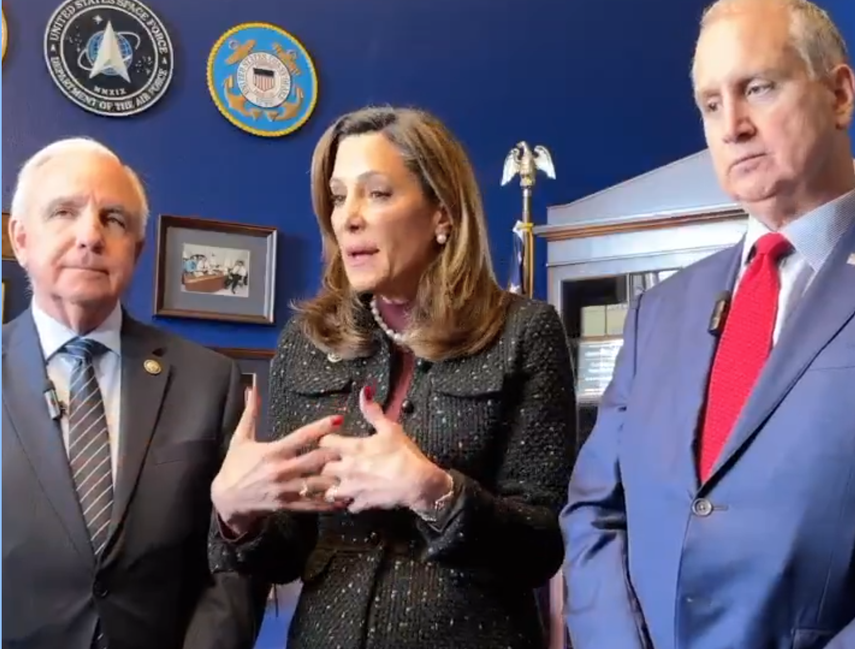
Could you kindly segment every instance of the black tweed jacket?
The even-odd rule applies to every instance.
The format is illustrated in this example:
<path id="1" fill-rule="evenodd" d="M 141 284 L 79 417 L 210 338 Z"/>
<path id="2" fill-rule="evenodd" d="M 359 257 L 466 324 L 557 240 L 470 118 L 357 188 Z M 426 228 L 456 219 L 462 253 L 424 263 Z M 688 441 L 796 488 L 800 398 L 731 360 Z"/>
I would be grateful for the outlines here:
<path id="1" fill-rule="evenodd" d="M 211 527 L 210 560 L 212 570 L 254 573 L 279 584 L 303 578 L 303 590 L 289 633 L 288 649 L 541 649 L 545 642 L 534 591 L 560 569 L 564 549 L 557 516 L 565 502 L 575 439 L 575 397 L 568 346 L 563 326 L 553 306 L 515 295 L 502 335 L 479 355 L 436 363 L 419 360 L 401 417 L 402 426 L 431 460 L 452 472 L 459 490 L 456 512 L 439 532 L 406 510 L 314 515 L 281 514 L 268 518 L 260 534 L 238 544 L 222 540 L 216 524 Z M 292 320 L 283 331 L 271 370 L 270 429 L 283 434 L 320 417 L 345 410 L 344 430 L 356 436 L 371 433 L 358 410 L 358 392 L 367 381 L 374 382 L 377 402 L 384 403 L 391 389 L 392 348 L 365 308 L 364 325 L 376 330 L 376 352 L 369 358 L 349 362 L 329 357 L 306 340 Z"/>

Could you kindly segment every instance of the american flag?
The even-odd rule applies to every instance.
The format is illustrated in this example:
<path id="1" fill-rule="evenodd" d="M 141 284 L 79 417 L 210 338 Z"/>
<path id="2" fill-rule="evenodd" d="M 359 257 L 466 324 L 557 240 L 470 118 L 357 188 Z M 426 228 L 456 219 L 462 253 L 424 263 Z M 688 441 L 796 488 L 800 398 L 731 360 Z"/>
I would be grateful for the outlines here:
<path id="1" fill-rule="evenodd" d="M 513 257 L 511 261 L 511 266 L 508 290 L 513 293 L 523 294 L 524 261 L 526 250 L 526 239 L 525 226 L 523 222 L 517 221 L 513 229 Z"/>

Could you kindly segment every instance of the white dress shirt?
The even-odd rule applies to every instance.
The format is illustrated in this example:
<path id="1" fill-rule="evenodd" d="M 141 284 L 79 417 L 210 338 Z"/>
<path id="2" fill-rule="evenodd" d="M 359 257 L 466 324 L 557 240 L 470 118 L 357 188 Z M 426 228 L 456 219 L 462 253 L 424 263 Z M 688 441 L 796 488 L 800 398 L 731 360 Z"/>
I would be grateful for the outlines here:
<path id="1" fill-rule="evenodd" d="M 834 248 L 855 221 L 855 191 L 852 191 L 793 221 L 780 231 L 793 246 L 794 251 L 779 262 L 779 276 L 781 284 L 775 328 L 773 334 L 773 344 L 777 342 L 781 331 L 794 309 L 832 253 Z M 737 280 L 736 291 L 753 254 L 754 245 L 763 235 L 772 232 L 766 226 L 750 215 L 742 255 L 742 264 Z"/>
<path id="2" fill-rule="evenodd" d="M 119 435 L 121 406 L 121 336 L 122 314 L 121 308 L 119 304 L 100 326 L 82 337 L 97 341 L 104 345 L 108 350 L 93 361 L 97 381 L 103 398 L 110 445 L 113 480 L 115 484 L 120 439 Z M 47 375 L 52 383 L 58 399 L 63 406 L 63 414 L 60 422 L 66 451 L 69 446 L 69 430 L 66 412 L 69 399 L 70 379 L 74 361 L 72 357 L 62 349 L 65 344 L 78 336 L 71 330 L 45 313 L 33 301 L 31 308 L 43 355 L 47 362 Z"/>

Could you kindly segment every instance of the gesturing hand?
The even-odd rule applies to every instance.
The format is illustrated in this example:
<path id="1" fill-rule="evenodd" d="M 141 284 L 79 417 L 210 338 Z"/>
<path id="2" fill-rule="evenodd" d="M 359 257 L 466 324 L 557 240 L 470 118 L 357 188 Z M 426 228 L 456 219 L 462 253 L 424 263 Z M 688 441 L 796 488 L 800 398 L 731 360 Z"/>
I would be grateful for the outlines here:
<path id="1" fill-rule="evenodd" d="M 366 438 L 347 437 L 335 434 L 326 435 L 320 440 L 319 447 L 336 452 L 340 459 L 327 462 L 320 474 L 339 481 L 325 494 L 328 500 L 349 502 L 348 511 L 356 512 L 372 508 L 406 507 L 417 511 L 425 509 L 451 488 L 451 477 L 430 461 L 407 435 L 398 423 L 386 417 L 379 405 L 372 400 L 373 391 L 367 386 L 360 394 L 359 404 L 362 414 L 377 432 Z"/>
<path id="2" fill-rule="evenodd" d="M 334 509 L 337 505 L 305 497 L 307 492 L 322 494 L 335 482 L 330 478 L 318 475 L 322 467 L 338 455 L 329 449 L 315 449 L 301 455 L 300 451 L 310 446 L 341 425 L 342 418 L 338 415 L 324 418 L 309 424 L 276 441 L 259 443 L 256 438 L 256 425 L 258 414 L 258 398 L 255 388 L 248 390 L 244 412 L 231 440 L 225 459 L 211 486 L 212 502 L 222 521 L 238 535 L 247 530 L 257 518 L 271 512 L 283 509 L 298 511 L 316 511 Z"/>

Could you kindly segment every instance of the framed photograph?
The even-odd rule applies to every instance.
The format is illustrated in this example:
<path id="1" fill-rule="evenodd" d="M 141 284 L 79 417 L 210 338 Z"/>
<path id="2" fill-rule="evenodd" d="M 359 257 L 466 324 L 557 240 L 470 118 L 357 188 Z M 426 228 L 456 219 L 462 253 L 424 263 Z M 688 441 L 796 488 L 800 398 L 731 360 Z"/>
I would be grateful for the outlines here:
<path id="1" fill-rule="evenodd" d="M 0 294 L 0 317 L 3 323 L 10 322 L 29 308 L 32 299 L 30 285 L 26 272 L 16 261 L 3 260 L 2 267 L 2 294 Z"/>
<path id="2" fill-rule="evenodd" d="M 255 386 L 260 396 L 262 410 L 257 431 L 258 438 L 265 438 L 268 430 L 269 378 L 269 366 L 274 354 L 274 350 L 243 348 L 210 347 L 215 351 L 235 360 L 241 371 L 241 379 L 244 386 L 249 387 Z"/>
<path id="3" fill-rule="evenodd" d="M 162 214 L 159 219 L 156 254 L 154 311 L 156 316 L 174 316 L 213 320 L 268 324 L 274 324 L 277 228 Z"/>
<path id="4" fill-rule="evenodd" d="M 10 215 L 6 212 L 2 212 L 2 225 L 3 229 L 2 234 L 2 259 L 7 260 L 16 260 L 12 246 L 9 231 L 9 225 Z"/>

